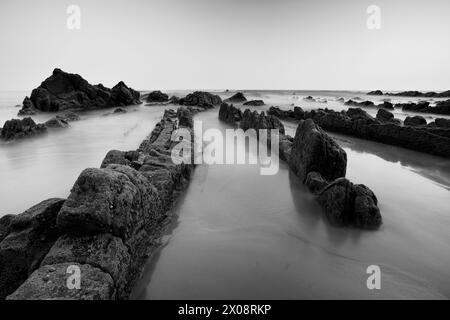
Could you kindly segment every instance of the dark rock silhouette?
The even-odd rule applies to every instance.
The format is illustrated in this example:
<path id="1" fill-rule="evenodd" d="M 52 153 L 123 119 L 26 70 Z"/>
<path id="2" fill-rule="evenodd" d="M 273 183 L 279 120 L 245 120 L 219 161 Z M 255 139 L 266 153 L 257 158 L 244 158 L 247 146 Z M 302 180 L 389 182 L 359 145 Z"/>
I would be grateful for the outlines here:
<path id="1" fill-rule="evenodd" d="M 414 116 L 412 117 L 406 117 L 404 121 L 404 125 L 409 126 L 422 126 L 427 124 L 426 119 L 420 116 Z"/>
<path id="2" fill-rule="evenodd" d="M 367 114 L 364 110 L 357 108 L 350 108 L 346 111 L 337 112 L 333 110 L 325 109 L 314 110 L 303 113 L 303 118 L 307 119 L 311 118 L 323 129 L 356 137 L 402 147 L 447 158 L 450 158 L 450 139 L 449 130 L 445 128 L 435 128 L 427 126 L 412 127 L 407 125 L 402 127 L 396 123 L 383 123 Z M 280 117 L 285 119 L 298 120 L 290 116 L 294 113 L 274 108 L 270 108 L 268 114 L 276 114 Z"/>
<path id="3" fill-rule="evenodd" d="M 87 110 L 118 106 L 124 106 L 140 103 L 140 93 L 127 86 L 121 81 L 111 89 L 107 88 L 102 85 L 91 85 L 84 79 L 80 75 L 67 73 L 59 69 L 55 69 L 50 77 L 43 81 L 39 87 L 33 90 L 30 97 L 26 97 L 23 103 L 23 107 L 19 115 L 33 114 L 36 110 L 53 112 L 70 109 L 78 109 Z"/>
<path id="4" fill-rule="evenodd" d="M 370 95 L 383 95 L 383 92 L 380 90 L 374 90 L 376 91 L 371 91 L 366 94 Z"/>
<path id="5" fill-rule="evenodd" d="M 344 177 L 346 173 L 347 158 L 345 152 L 338 144 L 310 119 L 299 122 L 293 142 L 291 155 L 289 163 L 290 167 L 297 176 L 301 179 L 303 183 L 306 181 L 307 174 L 314 171 L 320 173 L 322 177 L 328 180 L 333 180 L 340 177 Z"/>
<path id="6" fill-rule="evenodd" d="M 241 103 L 247 101 L 246 97 L 240 92 L 238 92 L 232 96 L 231 97 L 224 100 L 224 102 L 229 103 Z"/>
<path id="7" fill-rule="evenodd" d="M 147 97 L 146 102 L 165 102 L 169 101 L 169 98 L 167 94 L 163 93 L 160 91 L 154 91 L 150 93 L 149 93 Z"/>
<path id="8" fill-rule="evenodd" d="M 0 137 L 5 140 L 11 140 L 18 139 L 46 132 L 47 127 L 43 124 L 36 124 L 32 118 L 28 117 L 21 119 L 15 119 L 7 120 L 4 125 L 0 130 Z"/>
<path id="9" fill-rule="evenodd" d="M 179 100 L 179 104 L 187 106 L 198 106 L 204 108 L 212 108 L 217 105 L 220 105 L 222 102 L 221 98 L 217 95 L 212 94 L 207 92 L 197 91 L 195 92 L 187 95 L 186 97 Z"/>

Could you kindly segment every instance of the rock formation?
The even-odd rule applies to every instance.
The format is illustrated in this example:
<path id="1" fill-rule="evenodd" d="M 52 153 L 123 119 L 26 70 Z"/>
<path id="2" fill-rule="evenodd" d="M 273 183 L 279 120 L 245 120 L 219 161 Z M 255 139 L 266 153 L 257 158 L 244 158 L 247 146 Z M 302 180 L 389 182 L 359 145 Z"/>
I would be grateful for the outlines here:
<path id="1" fill-rule="evenodd" d="M 246 97 L 240 92 L 238 92 L 232 96 L 231 97 L 224 100 L 224 102 L 229 103 L 242 103 L 247 101 Z"/>
<path id="2" fill-rule="evenodd" d="M 167 94 L 163 93 L 160 91 L 154 91 L 150 93 L 149 93 L 146 99 L 146 102 L 151 102 L 149 103 L 156 102 L 168 102 L 169 100 L 169 98 Z"/>
<path id="3" fill-rule="evenodd" d="M 67 200 L 57 202 L 59 206 L 48 214 L 53 220 L 42 220 L 46 227 L 58 231 L 46 238 L 46 248 L 27 255 L 18 255 L 17 262 L 9 257 L 3 260 L 2 268 L 13 271 L 18 264 L 28 272 L 22 272 L 14 283 L 11 276 L 2 277 L 8 285 L 4 295 L 9 294 L 8 299 L 127 299 L 148 258 L 160 244 L 161 238 L 172 218 L 170 210 L 175 200 L 189 179 L 194 164 L 183 162 L 178 164 L 174 163 L 171 156 L 172 150 L 180 141 L 172 141 L 172 136 L 178 128 L 184 127 L 193 136 L 192 121 L 193 113 L 204 109 L 192 107 L 182 107 L 177 112 L 167 109 L 162 119 L 137 150 L 124 152 L 115 150 L 108 152 L 99 168 L 88 168 L 82 172 L 75 183 Z M 14 216 L 11 228 L 7 218 L 0 219 L 0 233 L 9 233 L 0 244 L 8 252 L 8 244 L 17 237 L 14 230 L 18 229 Z M 81 290 L 71 290 L 66 287 L 68 267 L 79 267 L 83 276 Z M 23 259 L 31 260 L 27 265 Z M 22 223 L 23 228 L 28 224 Z"/>
<path id="4" fill-rule="evenodd" d="M 36 124 L 31 117 L 27 117 L 22 119 L 15 119 L 7 120 L 2 128 L 0 128 L 0 137 L 5 140 L 13 140 L 36 135 L 41 133 L 46 132 L 47 128 L 44 124 Z"/>
<path id="5" fill-rule="evenodd" d="M 89 110 L 110 107 L 131 105 L 140 103 L 140 93 L 127 86 L 121 81 L 111 89 L 107 88 L 100 84 L 96 85 L 91 85 L 84 79 L 80 75 L 67 73 L 59 69 L 55 69 L 50 77 L 43 81 L 40 86 L 32 91 L 31 96 L 24 99 L 23 106 L 18 115 L 27 115 L 35 113 L 37 110 L 42 111 L 53 112 L 71 109 Z"/>
<path id="6" fill-rule="evenodd" d="M 372 117 L 363 110 L 358 108 L 349 108 L 348 110 L 339 112 L 327 109 L 321 109 L 303 112 L 303 119 L 313 119 L 319 126 L 325 130 L 344 134 L 360 138 L 388 144 L 406 148 L 443 157 L 450 158 L 450 131 L 447 127 L 439 128 L 431 126 L 421 126 L 417 127 L 405 126 L 401 126 L 395 122 L 389 123 L 384 123 Z M 268 113 L 285 119 L 298 120 L 297 118 L 292 117 L 293 111 L 285 111 L 278 108 L 270 108 Z M 298 110 L 297 115 L 302 114 Z"/>
<path id="7" fill-rule="evenodd" d="M 213 107 L 221 104 L 222 102 L 221 98 L 217 95 L 212 94 L 207 92 L 197 91 L 195 92 L 187 95 L 186 97 L 179 100 L 179 104 L 187 106 L 198 106 L 204 108 L 213 108 Z"/>
<path id="8" fill-rule="evenodd" d="M 427 124 L 427 121 L 421 116 L 415 116 L 409 117 L 409 116 L 405 118 L 404 123 L 405 126 L 423 126 Z"/>

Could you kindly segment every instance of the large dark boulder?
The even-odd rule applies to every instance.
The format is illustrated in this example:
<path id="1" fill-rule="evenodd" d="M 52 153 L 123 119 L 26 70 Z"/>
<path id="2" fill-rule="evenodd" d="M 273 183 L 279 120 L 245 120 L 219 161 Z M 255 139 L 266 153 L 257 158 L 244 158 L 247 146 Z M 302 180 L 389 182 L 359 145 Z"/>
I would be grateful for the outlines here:
<path id="1" fill-rule="evenodd" d="M 56 217 L 65 199 L 53 198 L 44 201 L 32 207 L 21 214 L 12 217 L 8 229 L 8 234 L 0 243 L 0 299 L 4 298 L 18 288 L 36 268 L 38 268 L 40 263 L 60 234 L 56 226 Z"/>
<path id="2" fill-rule="evenodd" d="M 376 116 L 376 119 L 380 120 L 382 122 L 389 122 L 393 120 L 394 119 L 394 115 L 390 112 L 384 109 L 379 109 Z"/>
<path id="3" fill-rule="evenodd" d="M 377 229 L 382 223 L 382 218 L 377 203 L 377 198 L 369 188 L 364 185 L 355 185 L 345 178 L 340 178 L 331 183 L 320 192 L 317 199 L 324 211 L 325 215 L 330 223 L 337 226 L 352 226 L 365 229 Z"/>
<path id="4" fill-rule="evenodd" d="M 70 109 L 81 109 L 86 110 L 135 104 L 141 103 L 139 99 L 140 93 L 127 86 L 121 81 L 111 89 L 107 88 L 102 85 L 91 85 L 84 79 L 80 75 L 67 73 L 59 69 L 55 69 L 50 77 L 43 81 L 40 86 L 32 91 L 30 98 L 25 98 L 22 109 L 19 113 L 20 115 L 31 114 L 36 110 L 53 112 Z"/>
<path id="5" fill-rule="evenodd" d="M 6 121 L 1 131 L 0 136 L 2 138 L 5 140 L 10 140 L 17 139 L 42 133 L 46 131 L 46 126 L 42 124 L 36 124 L 32 118 L 27 117 L 22 119 L 13 119 Z"/>
<path id="6" fill-rule="evenodd" d="M 289 161 L 290 166 L 294 173 L 305 183 L 308 173 L 315 171 L 321 174 L 327 180 L 333 180 L 340 177 L 345 177 L 346 171 L 347 157 L 345 151 L 317 125 L 310 119 L 299 122 L 293 142 L 291 157 Z"/>
<path id="7" fill-rule="evenodd" d="M 231 97 L 224 100 L 224 102 L 231 103 L 241 103 L 247 101 L 247 100 L 243 93 L 239 92 L 238 92 L 232 96 Z"/>
<path id="8" fill-rule="evenodd" d="M 147 97 L 146 101 L 150 103 L 155 102 L 165 102 L 169 101 L 169 98 L 167 94 L 163 93 L 160 91 L 154 91 L 150 93 L 149 93 Z"/>
<path id="9" fill-rule="evenodd" d="M 435 123 L 437 127 L 441 127 L 450 128 L 450 119 L 440 118 L 436 118 L 435 121 Z"/>
<path id="10" fill-rule="evenodd" d="M 374 90 L 376 91 L 371 91 L 366 94 L 370 95 L 383 95 L 383 92 L 380 90 Z"/>
<path id="11" fill-rule="evenodd" d="M 217 95 L 212 94 L 208 92 L 196 91 L 196 92 L 189 94 L 184 98 L 180 99 L 179 103 L 183 105 L 190 106 L 198 106 L 204 108 L 211 108 L 222 103 L 222 99 Z"/>
<path id="12" fill-rule="evenodd" d="M 424 117 L 420 116 L 414 116 L 412 117 L 406 117 L 406 119 L 404 121 L 404 125 L 409 126 L 422 126 L 427 124 L 427 123 Z"/>

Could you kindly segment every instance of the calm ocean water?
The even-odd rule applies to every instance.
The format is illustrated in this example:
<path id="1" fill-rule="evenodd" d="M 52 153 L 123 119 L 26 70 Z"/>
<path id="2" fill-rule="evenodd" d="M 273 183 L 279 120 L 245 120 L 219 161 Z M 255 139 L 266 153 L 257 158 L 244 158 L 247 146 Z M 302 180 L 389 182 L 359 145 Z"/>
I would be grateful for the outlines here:
<path id="1" fill-rule="evenodd" d="M 355 298 L 450 298 L 450 161 L 403 149 L 333 134 L 348 156 L 348 176 L 352 181 L 368 185 L 377 195 L 384 222 L 380 230 L 371 232 L 331 227 L 327 224 L 312 197 L 283 163 L 278 174 L 271 176 L 260 176 L 258 166 L 228 165 L 198 166 L 188 188 L 174 209 L 179 217 L 163 248 L 148 264 L 143 278 L 135 289 L 133 297 L 141 299 L 202 299 Z M 159 120 L 166 106 L 128 106 L 129 113 L 113 115 L 109 109 L 82 114 L 82 118 L 66 129 L 55 129 L 44 135 L 14 143 L 0 144 L 0 215 L 21 212 L 45 198 L 66 197 L 79 173 L 86 167 L 98 167 L 109 149 L 134 150 Z M 324 107 L 347 110 L 336 98 L 359 98 L 380 101 L 383 97 L 368 97 L 359 92 L 297 92 L 247 91 L 247 98 L 264 100 L 267 106 L 253 108 L 266 111 L 271 104 L 290 109 L 292 103 L 306 109 Z M 8 119 L 15 117 L 26 92 L 0 92 L 0 126 Z M 382 272 L 382 290 L 366 289 L 366 267 L 373 264 L 380 265 Z M 223 130 L 230 127 L 218 120 L 217 109 L 196 115 L 196 120 L 202 120 L 204 128 L 216 128 Z M 307 95 L 327 99 L 328 103 L 305 103 L 301 98 Z M 296 126 L 292 123 L 285 123 L 288 134 L 293 134 Z M 32 118 L 41 123 L 52 115 L 44 114 Z M 396 117 L 403 118 L 407 115 L 396 110 Z M 396 98 L 391 102 L 417 100 Z M 230 96 L 232 92 L 220 94 L 224 98 Z"/>

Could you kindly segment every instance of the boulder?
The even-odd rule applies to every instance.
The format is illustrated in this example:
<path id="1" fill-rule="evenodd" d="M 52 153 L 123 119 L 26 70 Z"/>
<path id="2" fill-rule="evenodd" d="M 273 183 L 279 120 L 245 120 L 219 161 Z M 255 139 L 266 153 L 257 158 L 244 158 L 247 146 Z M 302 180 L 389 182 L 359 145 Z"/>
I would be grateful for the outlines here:
<path id="1" fill-rule="evenodd" d="M 290 168 L 304 183 L 309 172 L 315 171 L 321 174 L 324 179 L 329 180 L 333 180 L 340 177 L 345 177 L 346 171 L 347 157 L 345 151 L 330 137 L 318 126 L 310 119 L 300 121 L 293 141 L 291 157 L 289 161 Z"/>
<path id="2" fill-rule="evenodd" d="M 376 91 L 371 91 L 366 94 L 370 95 L 383 95 L 383 92 L 380 90 L 374 90 Z"/>
<path id="3" fill-rule="evenodd" d="M 110 164 L 106 168 L 96 169 L 92 168 L 86 169 L 81 173 L 72 189 L 57 218 L 57 224 L 60 230 L 69 235 L 83 235 L 95 233 L 110 233 L 126 241 L 133 236 L 134 231 L 144 228 L 150 230 L 163 215 L 161 200 L 155 187 L 139 172 L 125 165 Z"/>
<path id="4" fill-rule="evenodd" d="M 441 127 L 450 128 L 450 119 L 438 118 L 436 118 L 435 121 L 435 123 L 437 127 Z"/>
<path id="5" fill-rule="evenodd" d="M 169 101 L 169 98 L 167 94 L 163 93 L 160 91 L 154 91 L 150 93 L 149 93 L 147 97 L 146 101 L 151 103 L 156 102 L 165 102 Z"/>
<path id="6" fill-rule="evenodd" d="M 31 117 L 27 117 L 22 119 L 13 119 L 6 121 L 1 131 L 1 137 L 5 140 L 9 140 L 18 139 L 46 132 L 46 126 L 43 124 L 36 124 Z"/>
<path id="7" fill-rule="evenodd" d="M 263 100 L 250 100 L 252 101 L 248 101 L 243 104 L 246 106 L 263 106 L 265 104 Z"/>
<path id="8" fill-rule="evenodd" d="M 394 119 L 394 115 L 390 112 L 384 109 L 379 109 L 377 113 L 376 118 L 377 119 L 382 122 L 389 122 L 393 120 Z"/>
<path id="9" fill-rule="evenodd" d="M 69 126 L 69 124 L 66 120 L 60 119 L 62 118 L 53 117 L 44 123 L 44 125 L 48 128 L 65 128 Z"/>
<path id="10" fill-rule="evenodd" d="M 247 101 L 246 97 L 240 92 L 238 92 L 232 96 L 231 97 L 224 100 L 224 102 L 229 103 L 241 103 Z"/>
<path id="11" fill-rule="evenodd" d="M 410 117 L 408 115 L 404 121 L 404 125 L 407 126 L 423 126 L 427 124 L 427 123 L 424 117 L 420 116 L 416 116 Z"/>
<path id="12" fill-rule="evenodd" d="M 30 273 L 37 268 L 48 251 L 59 236 L 59 232 L 56 226 L 56 217 L 65 199 L 53 198 L 41 202 L 22 213 L 11 218 L 8 235 L 0 242 L 0 299 L 4 298 L 15 290 L 26 280 Z"/>
<path id="13" fill-rule="evenodd" d="M 322 207 L 327 218 L 330 223 L 337 226 L 353 226 L 365 229 L 376 229 L 382 224 L 382 220 L 380 212 L 377 206 L 377 199 L 371 190 L 363 185 L 356 185 L 344 178 L 340 178 L 331 183 L 323 190 L 319 193 L 317 200 Z"/>
<path id="14" fill-rule="evenodd" d="M 235 124 L 240 121 L 241 121 L 242 117 L 242 113 L 240 109 L 236 108 L 232 105 L 228 105 L 227 103 L 222 103 L 219 110 L 219 119 L 226 122 L 231 124 Z"/>
<path id="15" fill-rule="evenodd" d="M 120 114 L 127 113 L 127 110 L 126 110 L 122 108 L 117 108 L 115 109 L 114 109 L 113 113 L 116 114 Z"/>
<path id="16" fill-rule="evenodd" d="M 379 108 L 382 108 L 392 110 L 394 110 L 394 106 L 391 102 L 385 101 L 384 102 L 376 106 Z"/>
<path id="17" fill-rule="evenodd" d="M 313 171 L 308 173 L 306 177 L 305 184 L 308 188 L 313 194 L 317 194 L 325 188 L 328 184 L 328 182 L 324 179 L 320 173 Z"/>
<path id="18" fill-rule="evenodd" d="M 52 265 L 46 265 L 33 272 L 29 278 L 12 294 L 8 296 L 7 300 L 108 300 L 114 298 L 114 293 L 113 280 L 109 274 L 104 272 L 100 269 L 87 264 L 80 264 L 72 262 Z M 72 288 L 67 287 L 68 277 L 75 271 L 72 271 L 74 267 L 78 267 L 80 271 L 81 279 L 80 289 Z"/>
<path id="19" fill-rule="evenodd" d="M 179 101 L 180 104 L 188 106 L 198 106 L 204 108 L 211 108 L 217 105 L 220 105 L 222 102 L 221 98 L 217 95 L 212 94 L 208 92 L 196 91 L 196 92 L 189 94 L 184 98 Z"/>

